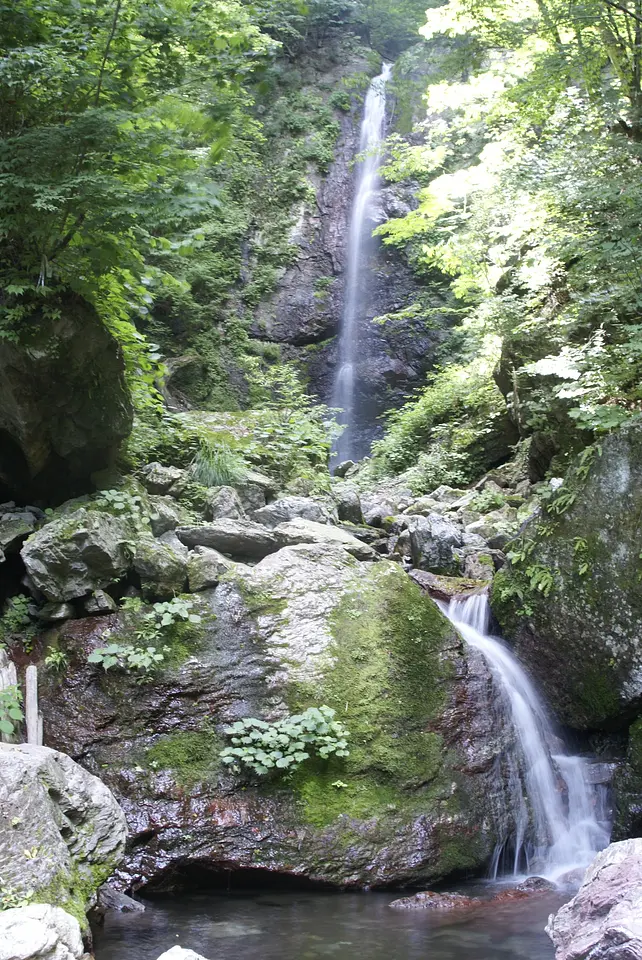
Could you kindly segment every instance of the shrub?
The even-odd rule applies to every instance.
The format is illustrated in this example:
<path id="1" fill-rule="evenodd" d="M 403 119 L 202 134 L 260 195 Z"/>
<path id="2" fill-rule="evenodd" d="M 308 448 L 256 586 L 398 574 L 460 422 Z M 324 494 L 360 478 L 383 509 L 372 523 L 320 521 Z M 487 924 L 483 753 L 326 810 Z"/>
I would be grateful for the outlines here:
<path id="1" fill-rule="evenodd" d="M 223 444 L 216 445 L 204 440 L 191 466 L 191 472 L 196 482 L 207 487 L 238 484 L 243 482 L 247 475 L 247 467 L 242 457 L 228 446 Z"/>
<path id="2" fill-rule="evenodd" d="M 339 757 L 348 756 L 347 743 L 348 732 L 340 722 L 334 720 L 335 711 L 326 705 L 316 708 L 311 708 L 301 714 L 289 716 L 273 724 L 253 718 L 248 718 L 238 721 L 224 731 L 230 738 L 234 746 L 225 748 L 220 754 L 221 760 L 236 772 L 240 772 L 240 765 L 244 765 L 259 775 L 263 775 L 274 769 L 293 771 L 314 752 L 324 759 L 333 754 Z"/>

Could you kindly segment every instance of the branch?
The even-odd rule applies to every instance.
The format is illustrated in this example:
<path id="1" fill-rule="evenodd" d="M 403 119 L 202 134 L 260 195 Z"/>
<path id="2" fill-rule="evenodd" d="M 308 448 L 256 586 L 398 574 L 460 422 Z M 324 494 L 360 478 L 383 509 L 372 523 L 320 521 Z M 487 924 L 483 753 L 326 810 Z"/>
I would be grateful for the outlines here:
<path id="1" fill-rule="evenodd" d="M 99 73 L 98 82 L 94 105 L 98 106 L 106 65 L 109 54 L 110 48 L 116 32 L 119 17 L 122 4 L 122 0 L 117 0 L 112 23 L 111 29 L 105 49 Z"/>
<path id="2" fill-rule="evenodd" d="M 624 6 L 611 0 L 602 0 L 606 5 L 623 13 L 642 24 L 642 17 L 634 13 L 630 10 Z"/>

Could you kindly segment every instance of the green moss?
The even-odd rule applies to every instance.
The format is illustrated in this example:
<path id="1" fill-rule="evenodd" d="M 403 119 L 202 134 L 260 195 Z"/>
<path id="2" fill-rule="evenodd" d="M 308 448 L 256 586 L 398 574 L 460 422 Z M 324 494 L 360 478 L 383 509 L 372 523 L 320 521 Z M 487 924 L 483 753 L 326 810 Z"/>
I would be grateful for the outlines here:
<path id="1" fill-rule="evenodd" d="M 608 675 L 603 666 L 586 665 L 582 671 L 582 678 L 574 687 L 572 691 L 572 697 L 580 709 L 597 722 L 607 718 L 618 712 L 619 704 L 618 686 L 615 678 Z"/>
<path id="2" fill-rule="evenodd" d="M 448 669 L 439 656 L 451 627 L 435 606 L 398 567 L 372 567 L 358 587 L 339 604 L 331 619 L 334 642 L 330 650 L 331 661 L 322 683 L 315 689 L 298 689 L 296 709 L 321 701 L 333 707 L 349 731 L 350 756 L 343 761 L 333 761 L 325 771 L 303 767 L 293 783 L 303 803 L 305 820 L 316 825 L 331 823 L 341 813 L 360 819 L 370 817 L 392 807 L 402 815 L 419 808 L 444 790 L 439 780 L 445 753 L 441 737 L 430 730 L 431 722 L 446 701 L 443 685 Z M 331 784 L 339 779 L 347 785 L 338 789 Z"/>
<path id="3" fill-rule="evenodd" d="M 222 741 L 212 729 L 205 729 L 200 731 L 185 731 L 161 737 L 147 752 L 146 757 L 147 763 L 157 768 L 170 770 L 179 784 L 189 786 L 199 781 L 211 778 L 220 767 L 219 754 L 224 745 Z"/>
<path id="4" fill-rule="evenodd" d="M 77 919 L 84 934 L 90 932 L 86 914 L 91 905 L 96 891 L 111 875 L 117 864 L 117 860 L 112 860 L 98 865 L 80 864 L 73 863 L 70 871 L 62 870 L 46 887 L 42 887 L 34 893 L 32 903 L 50 904 L 61 908 Z"/>

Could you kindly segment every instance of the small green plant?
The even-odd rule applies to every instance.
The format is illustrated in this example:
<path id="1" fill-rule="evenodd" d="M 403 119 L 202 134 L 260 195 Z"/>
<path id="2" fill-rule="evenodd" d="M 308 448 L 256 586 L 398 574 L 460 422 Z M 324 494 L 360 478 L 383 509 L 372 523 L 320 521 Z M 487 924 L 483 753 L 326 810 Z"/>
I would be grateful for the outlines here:
<path id="1" fill-rule="evenodd" d="M 220 754 L 222 761 L 238 773 L 243 765 L 261 776 L 274 769 L 293 771 L 314 753 L 326 760 L 332 754 L 339 757 L 348 756 L 347 742 L 348 732 L 342 724 L 334 719 L 336 711 L 325 705 L 318 708 L 310 708 L 302 714 L 289 716 L 273 724 L 253 718 L 247 718 L 236 722 L 224 731 L 231 739 L 233 746 L 225 748 Z"/>
<path id="2" fill-rule="evenodd" d="M 67 666 L 68 660 L 67 654 L 63 651 L 58 649 L 54 649 L 46 656 L 44 662 L 46 669 L 52 672 L 60 672 Z"/>
<path id="3" fill-rule="evenodd" d="M 94 502 L 96 506 L 117 515 L 126 515 L 138 520 L 142 519 L 143 513 L 143 506 L 141 496 L 133 495 L 124 490 L 110 489 L 101 492 Z"/>
<path id="4" fill-rule="evenodd" d="M 15 731 L 16 723 L 23 721 L 24 717 L 21 705 L 23 700 L 22 694 L 18 687 L 14 685 L 6 688 L 0 691 L 0 733 L 11 736 Z"/>
<path id="5" fill-rule="evenodd" d="M 214 445 L 203 440 L 191 466 L 191 473 L 196 482 L 208 487 L 239 484 L 243 482 L 247 475 L 247 467 L 242 457 L 225 444 Z"/>
<path id="6" fill-rule="evenodd" d="M 134 614 L 136 626 L 134 630 L 135 643 L 113 642 L 104 647 L 97 648 L 88 656 L 88 662 L 102 666 L 105 672 L 114 667 L 130 672 L 139 672 L 139 682 L 145 682 L 164 660 L 170 648 L 163 644 L 164 631 L 178 622 L 200 623 L 202 619 L 200 615 L 193 612 L 194 602 L 186 598 L 176 597 L 169 601 L 155 603 L 149 611 L 141 616 L 144 606 L 143 602 L 138 598 L 128 598 L 123 602 L 122 607 L 126 614 Z"/>
<path id="7" fill-rule="evenodd" d="M 33 900 L 34 895 L 32 891 L 22 891 L 15 887 L 8 885 L 0 885 L 0 911 L 16 908 L 28 906 Z"/>
<path id="8" fill-rule="evenodd" d="M 22 644 L 27 652 L 31 652 L 31 648 L 36 632 L 36 627 L 32 624 L 29 614 L 29 607 L 32 601 L 27 595 L 19 595 L 8 599 L 3 615 L 0 619 L 0 643 L 12 639 L 18 639 Z"/>

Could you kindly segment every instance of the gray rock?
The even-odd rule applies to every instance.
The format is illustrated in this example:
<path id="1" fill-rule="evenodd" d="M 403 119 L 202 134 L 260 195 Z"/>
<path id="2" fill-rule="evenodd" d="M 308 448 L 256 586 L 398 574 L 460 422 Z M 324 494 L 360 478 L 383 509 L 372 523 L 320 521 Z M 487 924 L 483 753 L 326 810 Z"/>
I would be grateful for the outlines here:
<path id="1" fill-rule="evenodd" d="M 225 518 L 238 519 L 246 519 L 246 514 L 241 499 L 236 489 L 230 486 L 220 486 L 212 490 L 206 501 L 205 516 L 206 520 L 216 520 Z"/>
<path id="2" fill-rule="evenodd" d="M 333 486 L 333 494 L 336 504 L 337 514 L 340 521 L 358 524 L 362 524 L 364 521 L 359 493 L 356 488 L 348 485 L 341 484 Z"/>
<path id="3" fill-rule="evenodd" d="M 466 495 L 467 491 L 462 489 L 454 488 L 444 484 L 440 486 L 430 493 L 428 496 L 436 501 L 448 504 L 454 504 L 461 498 Z"/>
<path id="4" fill-rule="evenodd" d="M 164 533 L 158 538 L 160 542 L 171 548 L 175 554 L 187 561 L 188 555 L 188 549 L 177 536 L 176 530 L 173 529 Z"/>
<path id="5" fill-rule="evenodd" d="M 222 519 L 209 524 L 178 528 L 176 532 L 179 539 L 187 546 L 192 549 L 197 546 L 209 547 L 233 557 L 260 559 L 279 549 L 280 543 L 274 532 L 260 524 L 247 520 Z"/>
<path id="6" fill-rule="evenodd" d="M 175 551 L 167 543 L 151 538 L 142 538 L 137 542 L 133 565 L 134 569 L 140 578 L 143 591 L 160 596 L 169 596 L 183 592 L 187 578 L 187 564 L 185 556 Z"/>
<path id="7" fill-rule="evenodd" d="M 172 466 L 165 466 L 157 462 L 153 462 L 144 466 L 141 471 L 143 483 L 148 491 L 153 494 L 166 494 L 174 484 L 182 480 L 185 476 L 185 471 L 179 468 Z"/>
<path id="8" fill-rule="evenodd" d="M 556 960 L 642 960 L 642 839 L 634 839 L 612 844 L 599 854 L 587 870 L 582 885 L 574 898 L 549 919 L 546 931 L 554 943 Z"/>
<path id="9" fill-rule="evenodd" d="M 108 788 L 67 756 L 49 748 L 23 744 L 0 744 L 0 805 L 3 815 L 0 821 L 0 873 L 3 885 L 25 892 L 32 891 L 42 898 L 51 897 L 59 905 L 81 919 L 93 901 L 96 889 L 110 875 L 123 854 L 127 830 L 124 816 Z M 38 851 L 38 855 L 26 857 L 24 851 Z"/>
<path id="10" fill-rule="evenodd" d="M 185 512 L 177 502 L 170 496 L 150 496 L 149 500 L 152 513 L 150 519 L 151 528 L 152 532 L 155 537 L 161 537 L 164 533 L 177 529 L 175 528 L 185 521 Z"/>
<path id="11" fill-rule="evenodd" d="M 333 547 L 339 547 L 344 549 L 353 556 L 361 560 L 371 560 L 378 559 L 378 554 L 373 548 L 339 527 L 316 523 L 300 518 L 281 524 L 274 529 L 274 533 L 280 546 L 284 547 L 307 543 L 311 543 Z"/>
<path id="12" fill-rule="evenodd" d="M 59 907 L 46 904 L 34 904 L 0 912 L 0 960 L 80 960 L 86 956 L 84 949 L 79 921 Z"/>
<path id="13" fill-rule="evenodd" d="M 344 478 L 349 471 L 356 466 L 355 462 L 352 460 L 345 460 L 338 464 L 334 468 L 334 476 L 340 478 Z"/>
<path id="14" fill-rule="evenodd" d="M 495 565 L 493 557 L 489 552 L 474 552 L 464 557 L 463 570 L 463 576 L 477 580 L 490 580 L 494 576 L 495 570 Z"/>
<path id="15" fill-rule="evenodd" d="M 399 498 L 393 497 L 389 494 L 368 492 L 361 495 L 361 504 L 364 521 L 369 525 L 380 527 L 386 517 L 396 515 L 399 511 Z"/>
<path id="16" fill-rule="evenodd" d="M 431 497 L 425 496 L 417 499 L 406 508 L 404 512 L 410 515 L 422 515 L 426 516 L 431 513 L 443 513 L 448 505 Z"/>
<path id="17" fill-rule="evenodd" d="M 81 597 L 124 576 L 130 565 L 128 546 L 134 536 L 126 520 L 104 513 L 81 508 L 49 523 L 32 535 L 24 545 L 21 552 L 27 573 L 35 586 L 49 601 L 65 601 Z"/>
<path id="18" fill-rule="evenodd" d="M 190 949 L 183 948 L 179 945 L 175 945 L 160 956 L 157 960 L 207 960 L 203 956 L 198 954 Z"/>
<path id="19" fill-rule="evenodd" d="M 453 552 L 453 548 L 459 548 L 462 544 L 461 530 L 452 522 L 438 514 L 434 513 L 426 517 L 418 516 L 411 519 L 408 526 L 413 564 L 420 569 L 436 573 L 455 574 L 459 572 L 459 564 L 457 558 Z"/>
<path id="20" fill-rule="evenodd" d="M 109 594 L 102 590 L 97 590 L 89 596 L 83 599 L 82 604 L 84 613 L 89 616 L 93 616 L 111 613 L 117 609 L 117 604 Z"/>
<path id="21" fill-rule="evenodd" d="M 73 618 L 76 614 L 73 605 L 67 602 L 63 603 L 49 602 L 36 611 L 36 617 L 41 621 L 45 623 L 53 623 L 62 621 Z"/>
<path id="22" fill-rule="evenodd" d="M 145 906 L 141 903 L 114 888 L 108 884 L 103 884 L 99 889 L 97 895 L 97 904 L 100 909 L 104 911 L 108 910 L 125 913 L 140 913 L 145 911 Z"/>
<path id="23" fill-rule="evenodd" d="M 252 519 L 271 528 L 296 518 L 300 518 L 322 524 L 335 523 L 338 518 L 336 512 L 332 506 L 310 498 L 295 496 L 288 496 L 273 502 L 253 512 Z"/>
<path id="24" fill-rule="evenodd" d="M 0 517 L 0 549 L 5 553 L 15 552 L 26 538 L 36 529 L 37 519 L 33 513 L 25 511 L 3 513 Z"/>
<path id="25" fill-rule="evenodd" d="M 94 309 L 82 298 L 60 294 L 49 316 L 38 310 L 32 313 L 28 339 L 24 342 L 3 339 L 0 343 L 0 485 L 10 490 L 13 497 L 61 502 L 80 488 L 89 489 L 91 474 L 108 466 L 122 441 L 130 432 L 133 418 L 130 396 L 125 381 L 122 351 Z"/>
<path id="26" fill-rule="evenodd" d="M 222 575 L 226 573 L 236 565 L 217 550 L 202 546 L 197 546 L 188 554 L 188 579 L 190 592 L 197 592 L 217 585 Z"/>

